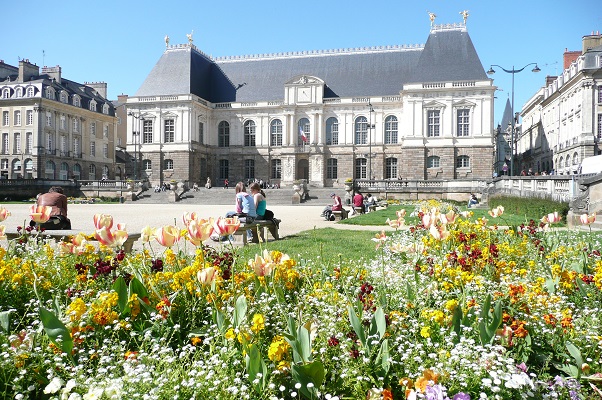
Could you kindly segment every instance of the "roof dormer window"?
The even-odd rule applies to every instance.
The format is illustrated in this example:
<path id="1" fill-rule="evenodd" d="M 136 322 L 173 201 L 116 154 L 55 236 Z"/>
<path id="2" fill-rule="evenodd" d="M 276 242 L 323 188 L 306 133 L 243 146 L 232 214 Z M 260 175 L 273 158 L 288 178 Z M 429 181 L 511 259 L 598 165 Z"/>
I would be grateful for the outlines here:
<path id="1" fill-rule="evenodd" d="M 60 99 L 61 103 L 67 104 L 68 102 L 68 96 L 66 92 L 62 91 L 60 94 Z"/>
<path id="2" fill-rule="evenodd" d="M 55 99 L 54 90 L 52 88 L 48 87 L 46 90 L 46 98 L 49 99 L 53 100 Z"/>
<path id="3" fill-rule="evenodd" d="M 2 97 L 3 99 L 7 99 L 10 98 L 10 89 L 8 88 L 4 88 L 2 91 Z"/>
<path id="4" fill-rule="evenodd" d="M 81 99 L 78 95 L 74 95 L 72 101 L 74 106 L 79 107 L 81 107 Z"/>
<path id="5" fill-rule="evenodd" d="M 102 110 L 103 114 L 108 114 L 109 112 L 109 106 L 106 104 L 104 104 Z"/>
<path id="6" fill-rule="evenodd" d="M 92 100 L 90 103 L 89 107 L 90 111 L 94 111 L 95 113 L 96 109 L 96 101 Z"/>
<path id="7" fill-rule="evenodd" d="M 28 88 L 27 86 L 26 93 L 26 97 L 33 97 L 34 95 L 34 87 L 30 86 Z"/>

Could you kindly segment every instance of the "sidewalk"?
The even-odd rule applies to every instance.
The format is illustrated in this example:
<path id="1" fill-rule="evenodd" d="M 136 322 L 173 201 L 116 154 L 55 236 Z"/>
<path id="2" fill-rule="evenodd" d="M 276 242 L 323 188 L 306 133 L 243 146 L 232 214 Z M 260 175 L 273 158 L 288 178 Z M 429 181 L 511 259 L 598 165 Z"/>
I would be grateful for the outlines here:
<path id="1" fill-rule="evenodd" d="M 98 213 L 111 214 L 114 219 L 114 223 L 125 223 L 127 231 L 139 233 L 144 227 L 149 226 L 155 228 L 167 225 L 173 225 L 184 228 L 182 217 L 185 212 L 195 212 L 202 218 L 216 218 L 224 215 L 233 207 L 224 205 L 172 204 L 143 204 L 127 203 L 125 204 L 69 204 L 68 213 L 73 229 L 81 230 L 86 233 L 94 233 L 93 215 Z M 274 213 L 276 217 L 282 220 L 279 231 L 281 238 L 316 228 L 330 228 L 352 230 L 365 230 L 370 231 L 393 230 L 388 225 L 376 226 L 360 226 L 342 225 L 334 222 L 326 221 L 320 215 L 324 207 L 311 205 L 293 206 L 274 205 L 269 207 Z M 3 206 L 12 214 L 2 224 L 11 229 L 29 224 L 29 209 L 32 204 L 7 204 Z M 139 249 L 142 245 L 136 241 L 133 249 Z M 239 237 L 236 244 L 242 244 Z M 269 241 L 272 238 L 268 233 Z M 213 243 L 210 239 L 207 243 Z"/>

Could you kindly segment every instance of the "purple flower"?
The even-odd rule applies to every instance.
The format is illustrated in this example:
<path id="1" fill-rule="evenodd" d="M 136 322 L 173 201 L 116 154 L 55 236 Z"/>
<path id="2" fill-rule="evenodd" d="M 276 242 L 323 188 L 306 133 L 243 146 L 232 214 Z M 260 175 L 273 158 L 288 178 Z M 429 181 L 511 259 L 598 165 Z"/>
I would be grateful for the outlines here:
<path id="1" fill-rule="evenodd" d="M 427 400 L 443 400 L 447 397 L 445 388 L 441 385 L 437 384 L 432 386 L 428 386 L 427 385 L 425 394 Z"/>
<path id="2" fill-rule="evenodd" d="M 462 392 L 455 394 L 454 397 L 453 396 L 452 400 L 471 400 L 470 395 Z"/>
<path id="3" fill-rule="evenodd" d="M 525 372 L 526 373 L 528 368 L 527 367 L 525 363 L 523 361 L 521 364 L 517 365 L 517 368 L 523 372 Z"/>

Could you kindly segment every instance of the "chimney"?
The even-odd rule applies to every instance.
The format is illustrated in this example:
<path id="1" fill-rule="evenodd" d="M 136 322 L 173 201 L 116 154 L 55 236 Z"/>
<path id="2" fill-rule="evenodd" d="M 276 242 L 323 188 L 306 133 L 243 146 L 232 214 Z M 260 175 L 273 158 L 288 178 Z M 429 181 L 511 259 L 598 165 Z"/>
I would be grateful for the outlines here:
<path id="1" fill-rule="evenodd" d="M 85 85 L 97 91 L 100 96 L 106 99 L 107 99 L 107 83 L 103 82 L 84 82 Z"/>
<path id="2" fill-rule="evenodd" d="M 42 74 L 44 74 L 48 75 L 51 79 L 54 78 L 59 85 L 61 82 L 61 67 L 57 65 L 58 66 L 52 67 L 43 67 L 42 70 Z"/>
<path id="3" fill-rule="evenodd" d="M 30 80 L 34 77 L 39 77 L 39 68 L 36 64 L 31 64 L 28 59 L 24 59 L 19 61 L 18 82 L 25 82 Z"/>
<path id="4" fill-rule="evenodd" d="M 581 51 L 568 51 L 568 49 L 565 49 L 565 51 L 563 55 L 563 69 L 565 69 L 569 68 L 572 63 L 577 60 L 578 57 L 582 54 Z"/>
<path id="5" fill-rule="evenodd" d="M 599 31 L 594 32 L 592 31 L 591 35 L 589 35 L 583 36 L 582 43 L 582 48 L 583 48 L 582 52 L 584 53 L 593 48 L 602 45 L 602 36 Z"/>
<path id="6" fill-rule="evenodd" d="M 556 76 L 548 76 L 550 75 L 546 76 L 546 87 L 553 83 L 557 78 Z"/>
<path id="7" fill-rule="evenodd" d="M 126 94 L 120 94 L 122 95 L 118 95 L 118 103 L 123 104 L 125 104 L 126 103 L 129 96 Z"/>

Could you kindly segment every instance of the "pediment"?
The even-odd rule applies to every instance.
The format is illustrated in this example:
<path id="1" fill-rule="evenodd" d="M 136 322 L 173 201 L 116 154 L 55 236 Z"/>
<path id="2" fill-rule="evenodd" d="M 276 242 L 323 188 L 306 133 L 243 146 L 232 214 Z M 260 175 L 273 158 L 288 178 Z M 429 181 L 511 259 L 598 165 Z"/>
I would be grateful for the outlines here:
<path id="1" fill-rule="evenodd" d="M 317 77 L 308 75 L 297 75 L 285 83 L 285 85 L 304 85 L 302 86 L 309 85 L 324 84 L 323 80 Z"/>
<path id="2" fill-rule="evenodd" d="M 166 112 L 162 114 L 162 118 L 177 118 L 178 116 L 178 115 L 172 112 Z"/>
<path id="3" fill-rule="evenodd" d="M 472 108 L 476 107 L 476 104 L 466 100 L 464 99 L 453 103 L 453 106 L 457 108 L 462 107 L 468 108 Z"/>
<path id="4" fill-rule="evenodd" d="M 442 103 L 437 101 L 430 101 L 426 103 L 425 103 L 423 107 L 425 108 L 436 109 L 440 109 L 445 107 L 445 104 Z"/>

